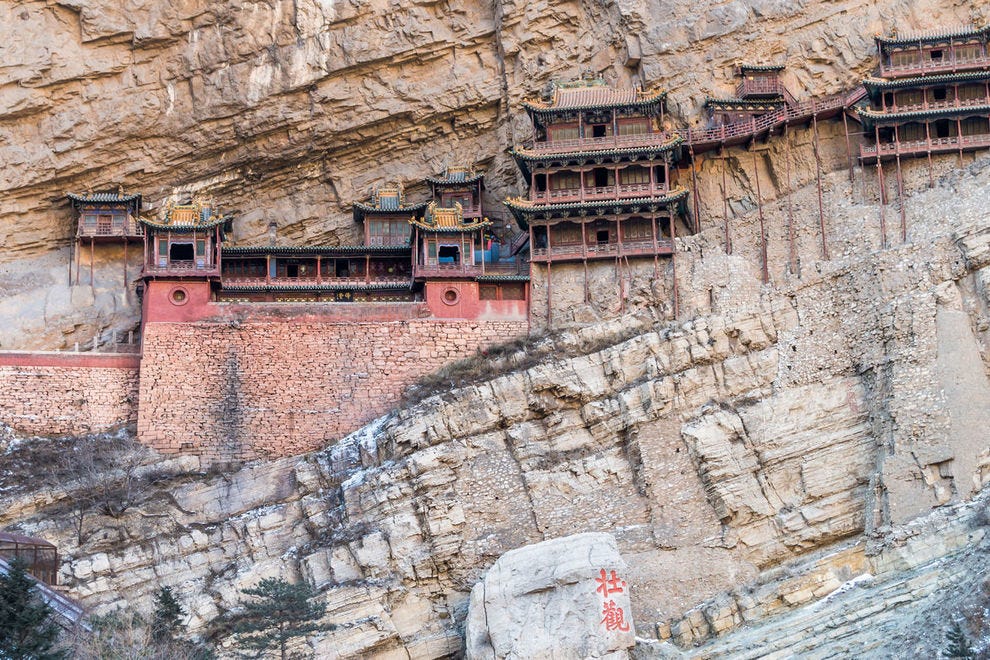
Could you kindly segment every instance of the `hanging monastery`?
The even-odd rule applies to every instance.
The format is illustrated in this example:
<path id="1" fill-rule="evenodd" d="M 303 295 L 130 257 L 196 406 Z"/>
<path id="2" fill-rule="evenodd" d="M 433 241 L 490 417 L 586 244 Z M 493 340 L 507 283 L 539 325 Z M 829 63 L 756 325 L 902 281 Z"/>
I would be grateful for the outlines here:
<path id="1" fill-rule="evenodd" d="M 733 250 L 728 200 L 724 198 L 726 149 L 774 139 L 792 126 L 808 127 L 813 135 L 818 193 L 817 239 L 823 259 L 829 258 L 829 240 L 821 193 L 822 165 L 818 154 L 819 122 L 841 122 L 850 177 L 856 163 L 875 171 L 881 198 L 879 222 L 887 242 L 885 205 L 903 196 L 902 161 L 937 157 L 990 148 L 990 29 L 877 38 L 877 71 L 854 88 L 834 96 L 797 100 L 782 82 L 780 65 L 739 65 L 737 90 L 732 98 L 707 98 L 705 126 L 675 130 L 666 111 L 667 92 L 659 89 L 618 89 L 593 76 L 555 84 L 547 95 L 522 103 L 533 127 L 532 138 L 509 149 L 528 190 L 504 201 L 507 222 L 483 206 L 484 173 L 467 164 L 424 176 L 429 198 L 410 198 L 400 182 L 382 181 L 367 199 L 353 202 L 353 219 L 363 239 L 355 245 L 285 245 L 271 226 L 265 244 L 233 245 L 226 240 L 237 218 L 223 212 L 222 200 L 188 199 L 147 210 L 140 195 L 116 191 L 67 195 L 79 223 L 69 275 L 79 286 L 92 282 L 96 251 L 123 248 L 122 286 L 139 276 L 142 316 L 140 357 L 81 353 L 7 356 L 4 365 L 39 371 L 34 383 L 57 382 L 92 393 L 82 406 L 51 391 L 46 406 L 63 411 L 54 430 L 43 412 L 12 401 L 0 401 L 4 422 L 28 432 L 82 433 L 136 418 L 139 439 L 161 451 L 194 453 L 215 461 L 293 454 L 324 446 L 387 412 L 420 376 L 496 344 L 565 325 L 559 312 L 590 304 L 619 314 L 627 308 L 630 273 L 648 274 L 662 296 L 668 318 L 679 317 L 676 238 L 716 224 L 728 254 Z M 703 217 L 698 172 L 706 158 L 721 162 L 722 217 Z M 769 268 L 759 174 L 754 155 L 755 197 L 760 224 L 759 267 L 766 282 Z M 143 251 L 142 272 L 127 272 L 127 251 Z M 904 241 L 908 234 L 902 203 L 899 227 L 891 233 Z M 896 172 L 896 189 L 888 189 L 884 170 Z"/>

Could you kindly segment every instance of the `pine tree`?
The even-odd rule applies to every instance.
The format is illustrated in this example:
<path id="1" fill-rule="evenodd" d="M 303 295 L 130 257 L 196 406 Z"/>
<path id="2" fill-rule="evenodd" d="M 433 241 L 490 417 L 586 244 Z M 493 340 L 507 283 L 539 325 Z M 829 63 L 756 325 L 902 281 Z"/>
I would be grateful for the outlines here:
<path id="1" fill-rule="evenodd" d="M 326 604 L 312 602 L 319 594 L 309 583 L 292 584 L 281 578 L 266 578 L 254 587 L 241 590 L 245 595 L 252 596 L 256 600 L 240 602 L 245 611 L 235 617 L 233 629 L 238 633 L 238 646 L 250 652 L 247 657 L 259 657 L 270 649 L 278 649 L 279 657 L 283 660 L 287 658 L 287 644 L 289 640 L 306 635 L 323 627 L 315 622 L 325 614 Z"/>
<path id="2" fill-rule="evenodd" d="M 953 622 L 946 634 L 948 645 L 943 655 L 948 658 L 952 658 L 971 659 L 976 657 L 974 650 L 972 649 L 959 621 L 953 621 Z"/>
<path id="3" fill-rule="evenodd" d="M 154 601 L 155 607 L 152 617 L 151 627 L 153 639 L 159 643 L 173 640 L 175 634 L 181 626 L 181 619 L 187 614 L 175 597 L 171 587 L 160 587 L 156 593 Z"/>
<path id="4" fill-rule="evenodd" d="M 52 619 L 53 611 L 41 598 L 34 582 L 27 574 L 25 564 L 18 558 L 10 562 L 8 572 L 0 575 L 0 658 L 12 660 L 57 660 L 65 657 L 65 652 L 54 648 L 61 632 Z"/>

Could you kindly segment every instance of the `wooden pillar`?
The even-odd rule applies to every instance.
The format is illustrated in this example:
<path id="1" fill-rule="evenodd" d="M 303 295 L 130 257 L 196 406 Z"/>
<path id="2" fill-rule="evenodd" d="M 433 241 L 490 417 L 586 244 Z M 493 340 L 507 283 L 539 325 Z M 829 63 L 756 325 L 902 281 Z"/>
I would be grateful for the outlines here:
<path id="1" fill-rule="evenodd" d="M 128 262 L 128 246 L 129 240 L 125 235 L 124 248 L 124 256 L 123 263 L 124 261 L 123 271 L 124 281 L 125 295 L 129 294 L 128 287 L 128 274 L 127 276 L 128 268 L 127 270 Z"/>
<path id="2" fill-rule="evenodd" d="M 625 286 L 624 273 L 622 267 L 622 259 L 623 255 L 622 248 L 622 238 L 620 217 L 617 213 L 615 216 L 617 244 L 617 263 L 619 278 L 619 287 L 620 311 L 625 311 Z"/>
<path id="3" fill-rule="evenodd" d="M 791 155 L 790 142 L 790 135 L 785 123 L 783 139 L 784 143 L 785 173 L 785 194 L 788 222 L 789 258 L 789 270 L 800 277 L 800 273 L 797 265 L 797 254 L 793 211 L 790 197 L 791 191 L 790 166 Z"/>
<path id="4" fill-rule="evenodd" d="M 271 255 L 267 253 L 266 258 L 266 272 L 265 276 L 266 280 L 266 284 L 271 284 Z"/>
<path id="5" fill-rule="evenodd" d="M 365 283 L 370 285 L 370 254 L 366 255 L 365 274 Z M 463 248 L 463 242 L 460 247 Z M 462 260 L 463 262 L 463 257 Z"/>
<path id="6" fill-rule="evenodd" d="M 848 118 L 844 107 L 842 112 L 843 118 L 844 129 L 845 137 L 845 143 L 847 158 L 847 164 L 849 171 L 849 178 L 851 185 L 854 181 L 854 163 L 851 152 L 850 139 L 848 125 Z"/>
<path id="7" fill-rule="evenodd" d="M 959 159 L 959 164 L 961 168 L 963 165 L 963 146 L 961 124 L 961 117 L 957 117 L 957 139 Z"/>
<path id="8" fill-rule="evenodd" d="M 760 224 L 761 269 L 762 279 L 763 283 L 767 283 L 769 279 L 767 257 L 766 233 L 765 228 L 765 221 L 762 204 L 758 164 L 756 152 L 752 152 L 758 209 L 758 213 Z"/>
<path id="9" fill-rule="evenodd" d="M 90 247 L 91 247 L 90 254 L 91 261 L 90 262 L 90 282 L 91 288 L 94 287 L 95 249 L 95 239 L 91 236 Z"/>
<path id="10" fill-rule="evenodd" d="M 927 158 L 929 181 L 929 188 L 934 187 L 933 173 L 933 169 L 931 147 L 930 123 L 926 121 L 925 124 L 926 136 Z"/>
<path id="11" fill-rule="evenodd" d="M 317 285 L 322 285 L 322 262 L 321 255 L 317 255 Z"/>
<path id="12" fill-rule="evenodd" d="M 551 277 L 552 251 L 550 225 L 546 224 L 547 262 L 547 328 L 550 329 L 552 325 L 552 309 L 551 286 Z"/>
<path id="13" fill-rule="evenodd" d="M 886 226 L 884 209 L 885 199 L 885 191 L 879 139 L 879 130 L 877 125 L 875 125 L 875 139 L 877 159 L 877 170 L 879 190 L 879 205 L 880 219 L 881 241 L 881 249 L 886 249 Z"/>
<path id="14" fill-rule="evenodd" d="M 675 215 L 672 211 L 670 206 L 668 206 L 668 214 L 670 222 L 672 252 L 671 256 L 672 272 L 672 291 L 674 320 L 676 321 L 679 316 L 679 307 L 678 290 L 676 270 L 676 224 Z"/>
<path id="15" fill-rule="evenodd" d="M 615 108 L 613 108 L 612 113 L 612 127 L 613 131 L 612 135 L 613 139 L 613 144 L 618 144 L 617 117 L 617 112 Z"/>
<path id="16" fill-rule="evenodd" d="M 724 151 L 724 146 L 720 146 L 721 158 L 722 193 L 723 199 L 723 212 L 724 234 L 725 248 L 726 254 L 732 255 L 732 246 L 729 222 L 727 196 L 726 174 L 727 164 L 727 158 Z"/>
<path id="17" fill-rule="evenodd" d="M 901 237 L 902 243 L 906 241 L 907 236 L 906 215 L 900 154 L 899 133 L 898 127 L 895 124 L 895 142 L 897 146 L 895 150 L 896 173 L 898 189 L 898 201 L 900 209 Z"/>
<path id="18" fill-rule="evenodd" d="M 588 275 L 587 252 L 587 240 L 586 223 L 583 219 L 581 222 L 582 238 L 582 256 L 584 275 L 584 301 L 586 304 L 590 302 Z"/>
<path id="19" fill-rule="evenodd" d="M 695 167 L 695 157 L 693 148 L 693 144 L 689 146 L 690 160 L 690 164 L 692 179 L 693 205 L 694 209 L 693 219 L 694 233 L 699 232 L 700 224 L 699 197 Z"/>
<path id="20" fill-rule="evenodd" d="M 658 275 L 658 263 L 659 241 L 657 226 L 656 215 L 656 211 L 651 211 L 652 234 L 653 242 L 654 270 L 654 279 L 657 279 Z"/>
<path id="21" fill-rule="evenodd" d="M 816 163 L 816 175 L 820 225 L 820 231 L 822 251 L 822 256 L 825 261 L 829 259 L 825 227 L 823 203 L 822 182 L 822 169 L 819 142 L 819 134 L 817 120 L 817 112 L 813 116 L 813 126 L 814 152 Z"/>
<path id="22" fill-rule="evenodd" d="M 79 284 L 80 274 L 81 245 L 80 246 L 81 240 L 78 236 L 75 243 L 75 251 L 76 269 L 75 284 L 78 285 Z"/>

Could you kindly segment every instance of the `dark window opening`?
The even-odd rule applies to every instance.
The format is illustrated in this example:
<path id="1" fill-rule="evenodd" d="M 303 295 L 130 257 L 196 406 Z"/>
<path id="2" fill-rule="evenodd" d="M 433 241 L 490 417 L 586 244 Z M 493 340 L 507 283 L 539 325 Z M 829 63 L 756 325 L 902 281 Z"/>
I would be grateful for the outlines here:
<path id="1" fill-rule="evenodd" d="M 194 249 L 192 243 L 174 243 L 170 245 L 170 250 L 169 255 L 170 261 L 192 261 L 194 257 Z"/>
<path id="2" fill-rule="evenodd" d="M 608 170 L 604 168 L 596 168 L 593 170 L 594 186 L 597 187 L 604 187 L 608 185 Z"/>
<path id="3" fill-rule="evenodd" d="M 547 188 L 547 179 L 546 174 L 535 174 L 535 184 L 537 192 L 545 192 Z"/>
<path id="4" fill-rule="evenodd" d="M 299 276 L 299 266 L 296 264 L 286 264 L 286 276 L 291 278 L 295 278 Z"/>
<path id="5" fill-rule="evenodd" d="M 940 138 L 946 138 L 950 137 L 950 129 L 949 122 L 944 120 L 939 121 L 934 124 L 935 131 L 935 137 Z"/>
<path id="6" fill-rule="evenodd" d="M 932 50 L 930 54 L 931 60 L 938 61 L 942 60 L 943 56 L 943 50 Z"/>
<path id="7" fill-rule="evenodd" d="M 609 244 L 609 236 L 610 232 L 607 230 L 597 230 L 596 233 L 596 240 L 599 245 Z"/>
<path id="8" fill-rule="evenodd" d="M 606 125 L 593 125 L 592 128 L 592 137 L 598 138 L 606 136 Z"/>
<path id="9" fill-rule="evenodd" d="M 335 260 L 335 277 L 348 277 L 349 273 L 348 262 L 345 260 Z"/>
<path id="10" fill-rule="evenodd" d="M 894 96 L 892 92 L 884 93 L 884 102 L 886 107 L 890 107 L 894 105 Z"/>
<path id="11" fill-rule="evenodd" d="M 666 170 L 665 166 L 654 166 L 654 174 L 656 183 L 661 184 L 666 183 Z"/>
<path id="12" fill-rule="evenodd" d="M 459 255 L 460 251 L 457 246 L 452 246 L 444 245 L 439 247 L 438 256 L 439 263 L 454 264 L 459 264 Z"/>
<path id="13" fill-rule="evenodd" d="M 933 97 L 935 101 L 942 101 L 946 100 L 947 96 L 947 88 L 934 88 L 933 91 Z"/>

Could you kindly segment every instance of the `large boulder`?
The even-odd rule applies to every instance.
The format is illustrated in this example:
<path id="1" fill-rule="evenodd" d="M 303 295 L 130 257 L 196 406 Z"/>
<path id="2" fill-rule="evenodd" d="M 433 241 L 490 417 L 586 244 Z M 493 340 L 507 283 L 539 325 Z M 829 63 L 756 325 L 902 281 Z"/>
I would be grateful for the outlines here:
<path id="1" fill-rule="evenodd" d="M 614 536 L 604 533 L 584 533 L 534 544 L 510 551 L 501 556 L 472 590 L 466 629 L 466 651 L 468 660 L 484 660 L 510 658 L 628 658 L 628 649 L 635 645 L 635 635 L 631 614 L 629 586 L 625 581 L 627 566 L 619 553 Z"/>

